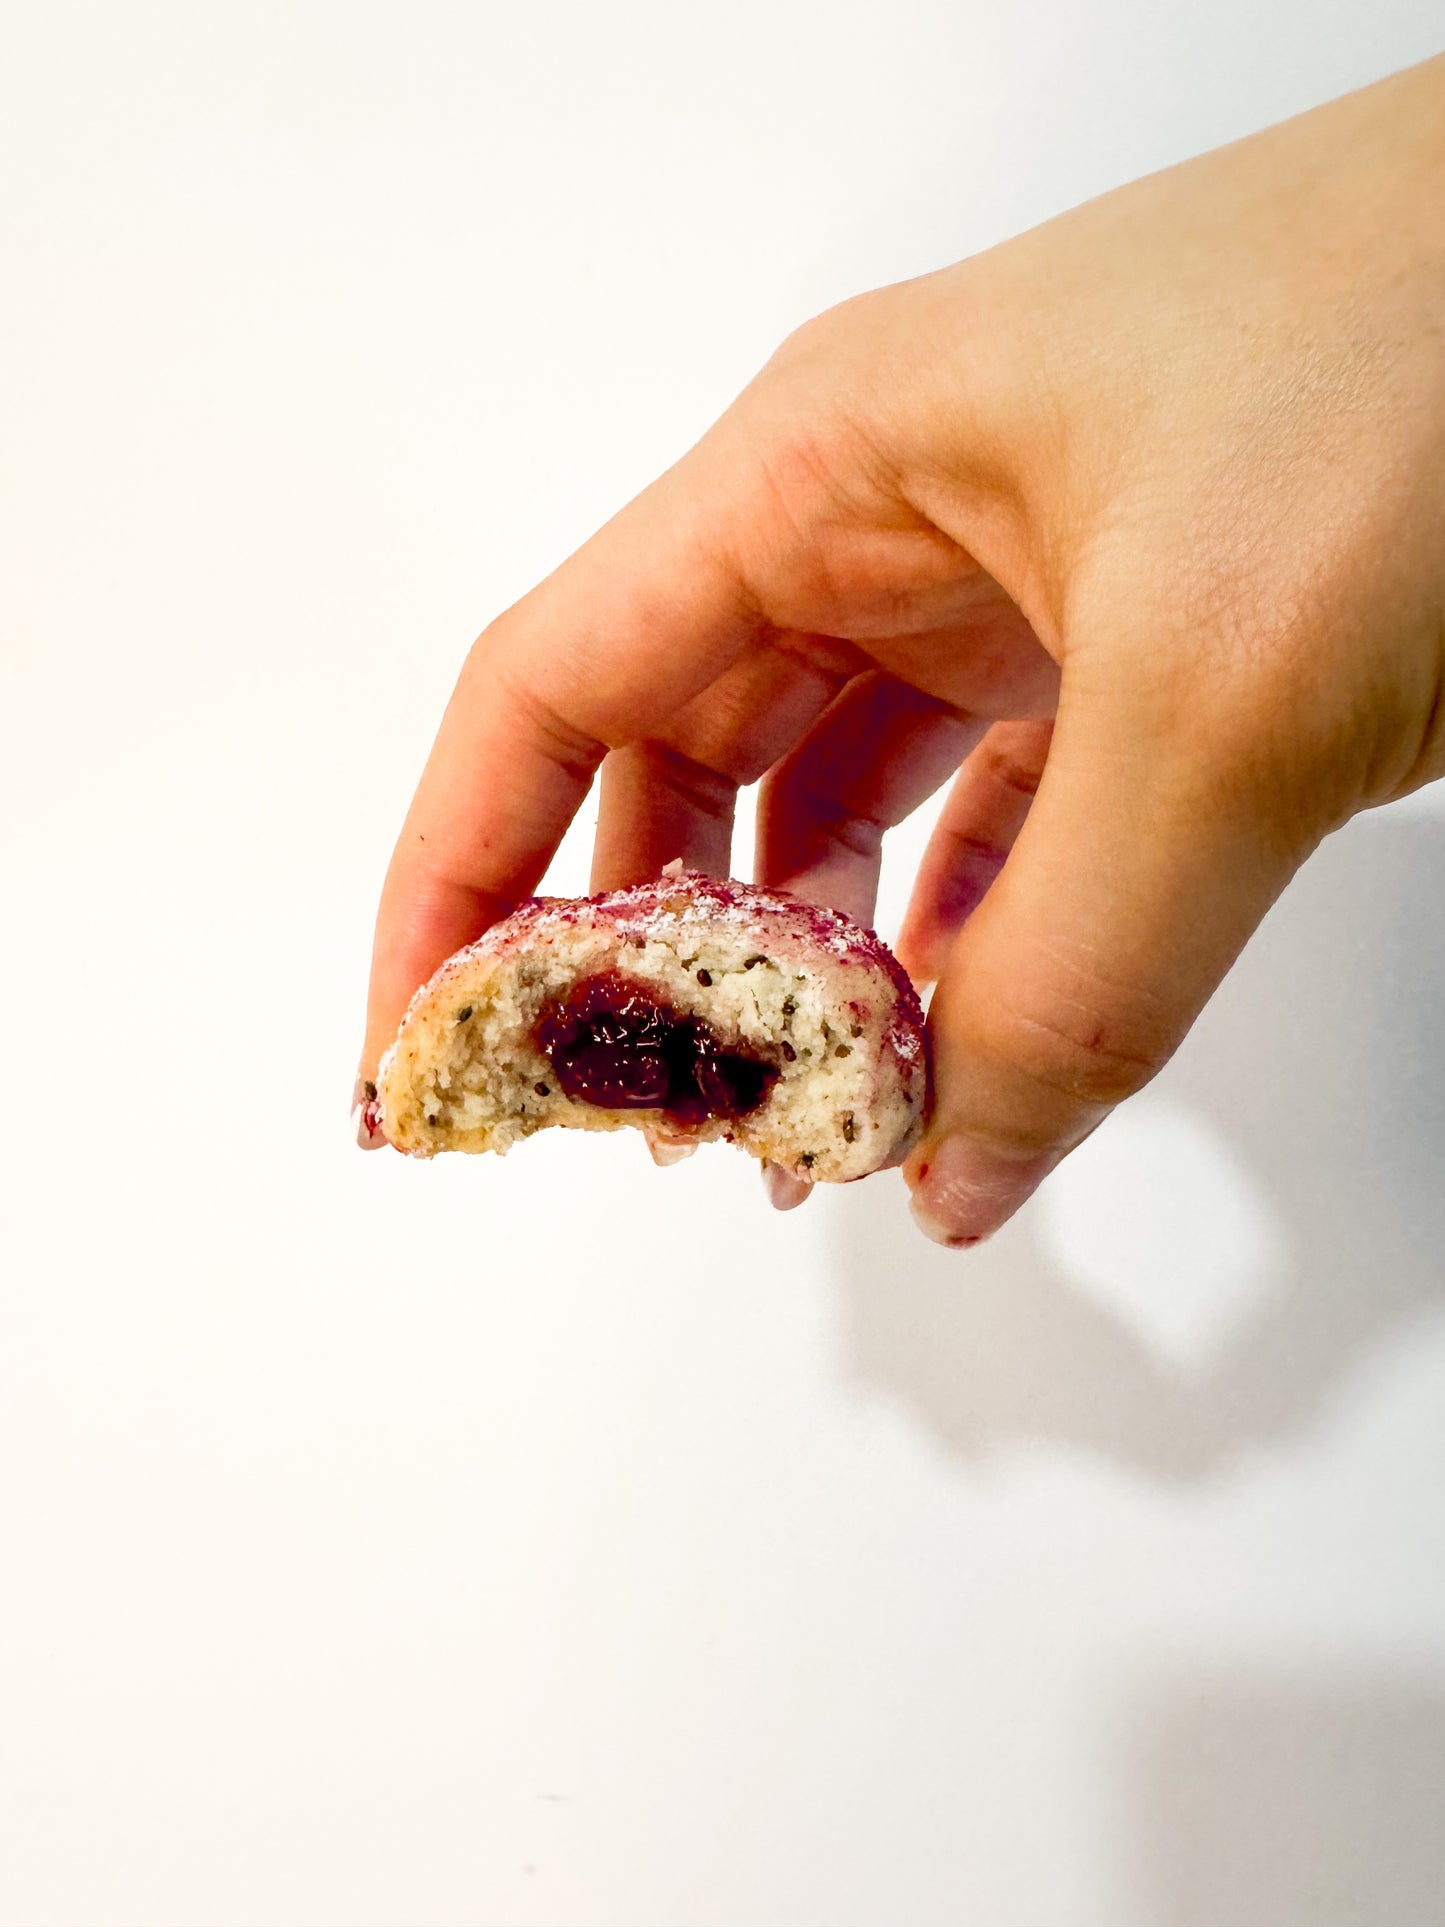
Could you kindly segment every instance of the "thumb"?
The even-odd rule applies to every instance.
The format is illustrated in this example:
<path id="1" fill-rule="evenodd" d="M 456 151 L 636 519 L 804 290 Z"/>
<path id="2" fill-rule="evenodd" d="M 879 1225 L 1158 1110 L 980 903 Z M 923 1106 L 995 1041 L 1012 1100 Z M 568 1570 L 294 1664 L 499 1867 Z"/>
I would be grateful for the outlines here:
<path id="1" fill-rule="evenodd" d="M 1164 1065 L 1307 850 L 1276 824 L 1290 818 L 1258 775 L 1259 755 L 1201 754 L 1209 728 L 1153 727 L 1130 701 L 1084 711 L 1064 700 L 1037 799 L 1005 868 L 955 942 L 930 1012 L 936 1099 L 927 1133 L 905 1168 L 916 1220 L 930 1238 L 957 1249 L 975 1244 L 1003 1225 L 1063 1157 Z"/>

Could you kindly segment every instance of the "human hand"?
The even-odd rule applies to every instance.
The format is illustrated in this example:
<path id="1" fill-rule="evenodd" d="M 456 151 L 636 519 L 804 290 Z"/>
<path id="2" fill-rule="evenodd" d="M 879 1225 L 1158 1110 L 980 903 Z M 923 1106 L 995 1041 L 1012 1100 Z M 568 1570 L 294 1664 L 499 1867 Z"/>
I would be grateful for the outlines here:
<path id="1" fill-rule="evenodd" d="M 696 448 L 479 638 L 466 661 L 391 862 L 379 910 L 363 1071 L 371 1076 L 413 991 L 445 957 L 531 891 L 602 764 L 594 889 L 654 874 L 667 859 L 726 874 L 736 789 L 761 777 L 757 876 L 870 920 L 883 834 L 963 764 L 922 864 L 898 949 L 915 976 L 940 981 L 932 1009 L 936 1110 L 905 1172 L 929 1235 L 964 1246 L 996 1230 L 1061 1158 L 1166 1061 L 1276 895 L 1323 836 L 1354 814 L 1445 774 L 1445 58 L 1140 183 L 949 270 L 850 301 L 799 330 Z"/>

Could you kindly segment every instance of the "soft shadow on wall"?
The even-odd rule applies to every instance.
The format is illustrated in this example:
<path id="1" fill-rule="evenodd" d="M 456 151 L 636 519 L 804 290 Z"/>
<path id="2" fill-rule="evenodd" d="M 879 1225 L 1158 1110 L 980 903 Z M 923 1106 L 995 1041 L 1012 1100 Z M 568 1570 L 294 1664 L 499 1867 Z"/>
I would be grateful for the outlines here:
<path id="1" fill-rule="evenodd" d="M 1242 1253 L 1227 1209 L 1190 1218 L 1188 1158 L 1164 1176 L 1165 1195 L 1135 1201 L 1161 1224 L 1147 1294 L 1165 1306 L 1188 1270 L 1190 1289 L 1210 1294 L 1213 1258 L 1218 1296 L 1205 1343 L 1160 1345 L 1143 1299 L 1100 1292 L 1058 1237 L 1045 1241 L 1050 1202 L 1040 1197 L 995 1241 L 968 1255 L 942 1252 L 912 1231 L 901 1186 L 889 1180 L 852 1187 L 825 1202 L 846 1369 L 861 1388 L 899 1403 L 938 1443 L 969 1458 L 1016 1441 L 1058 1439 L 1163 1480 L 1196 1479 L 1309 1422 L 1384 1335 L 1445 1299 L 1445 1013 L 1440 973 L 1445 950 L 1445 821 L 1423 813 L 1365 816 L 1328 841 L 1291 886 L 1152 1093 L 1134 1102 L 1191 1118 L 1245 1177 L 1250 1196 L 1266 1208 L 1269 1248 Z M 1128 1169 L 1110 1170 L 1118 1245 L 1130 1245 L 1132 1208 Z M 1191 1231 L 1187 1253 L 1169 1245 L 1170 1184 Z M 1079 1154 L 1103 1171 L 1124 1113 Z M 1243 1258 L 1254 1266 L 1247 1291 L 1235 1275 Z"/>
<path id="2" fill-rule="evenodd" d="M 1143 1860 L 1137 1871 L 1147 1921 L 1165 1927 L 1445 1927 L 1445 1704 L 1435 1683 L 1402 1677 L 1258 1679 L 1228 1674 L 1160 1683 L 1128 1708 L 1130 1790 Z"/>

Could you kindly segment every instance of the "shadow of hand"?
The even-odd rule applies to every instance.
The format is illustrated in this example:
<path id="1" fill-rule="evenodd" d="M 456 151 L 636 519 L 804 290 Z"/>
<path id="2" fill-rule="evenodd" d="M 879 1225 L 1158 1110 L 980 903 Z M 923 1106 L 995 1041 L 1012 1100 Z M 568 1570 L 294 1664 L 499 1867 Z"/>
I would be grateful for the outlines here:
<path id="1" fill-rule="evenodd" d="M 1076 1443 L 1159 1478 L 1202 1477 L 1261 1441 L 1285 1435 L 1308 1420 L 1387 1330 L 1445 1298 L 1445 824 L 1424 814 L 1361 818 L 1325 845 L 1282 899 L 1155 1089 L 1206 1122 L 1245 1167 L 1282 1229 L 1272 1273 L 1204 1360 L 1182 1359 L 1150 1342 L 1146 1321 L 1123 1316 L 1068 1275 L 1069 1252 L 1041 1250 L 1037 1204 L 981 1251 L 960 1256 L 929 1246 L 910 1227 L 901 1186 L 870 1183 L 828 1201 L 849 1368 L 863 1385 L 901 1401 L 947 1448 L 969 1455 L 1030 1438 Z M 1151 1288 L 1171 1292 L 1171 1259 L 1162 1250 Z"/>

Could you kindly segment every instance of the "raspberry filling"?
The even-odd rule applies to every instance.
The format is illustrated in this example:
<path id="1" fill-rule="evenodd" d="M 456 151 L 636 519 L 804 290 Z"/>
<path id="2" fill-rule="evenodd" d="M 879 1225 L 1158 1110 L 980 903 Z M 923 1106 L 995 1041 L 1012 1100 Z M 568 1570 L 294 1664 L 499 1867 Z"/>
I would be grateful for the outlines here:
<path id="1" fill-rule="evenodd" d="M 559 1086 L 568 1097 L 604 1109 L 661 1109 L 682 1124 L 697 1124 L 709 1118 L 737 1119 L 759 1108 L 778 1073 L 775 1066 L 722 1043 L 712 1028 L 699 1018 L 679 1011 L 646 985 L 615 971 L 580 980 L 568 994 L 545 1007 L 536 1027 L 537 1043 L 551 1061 Z"/>

